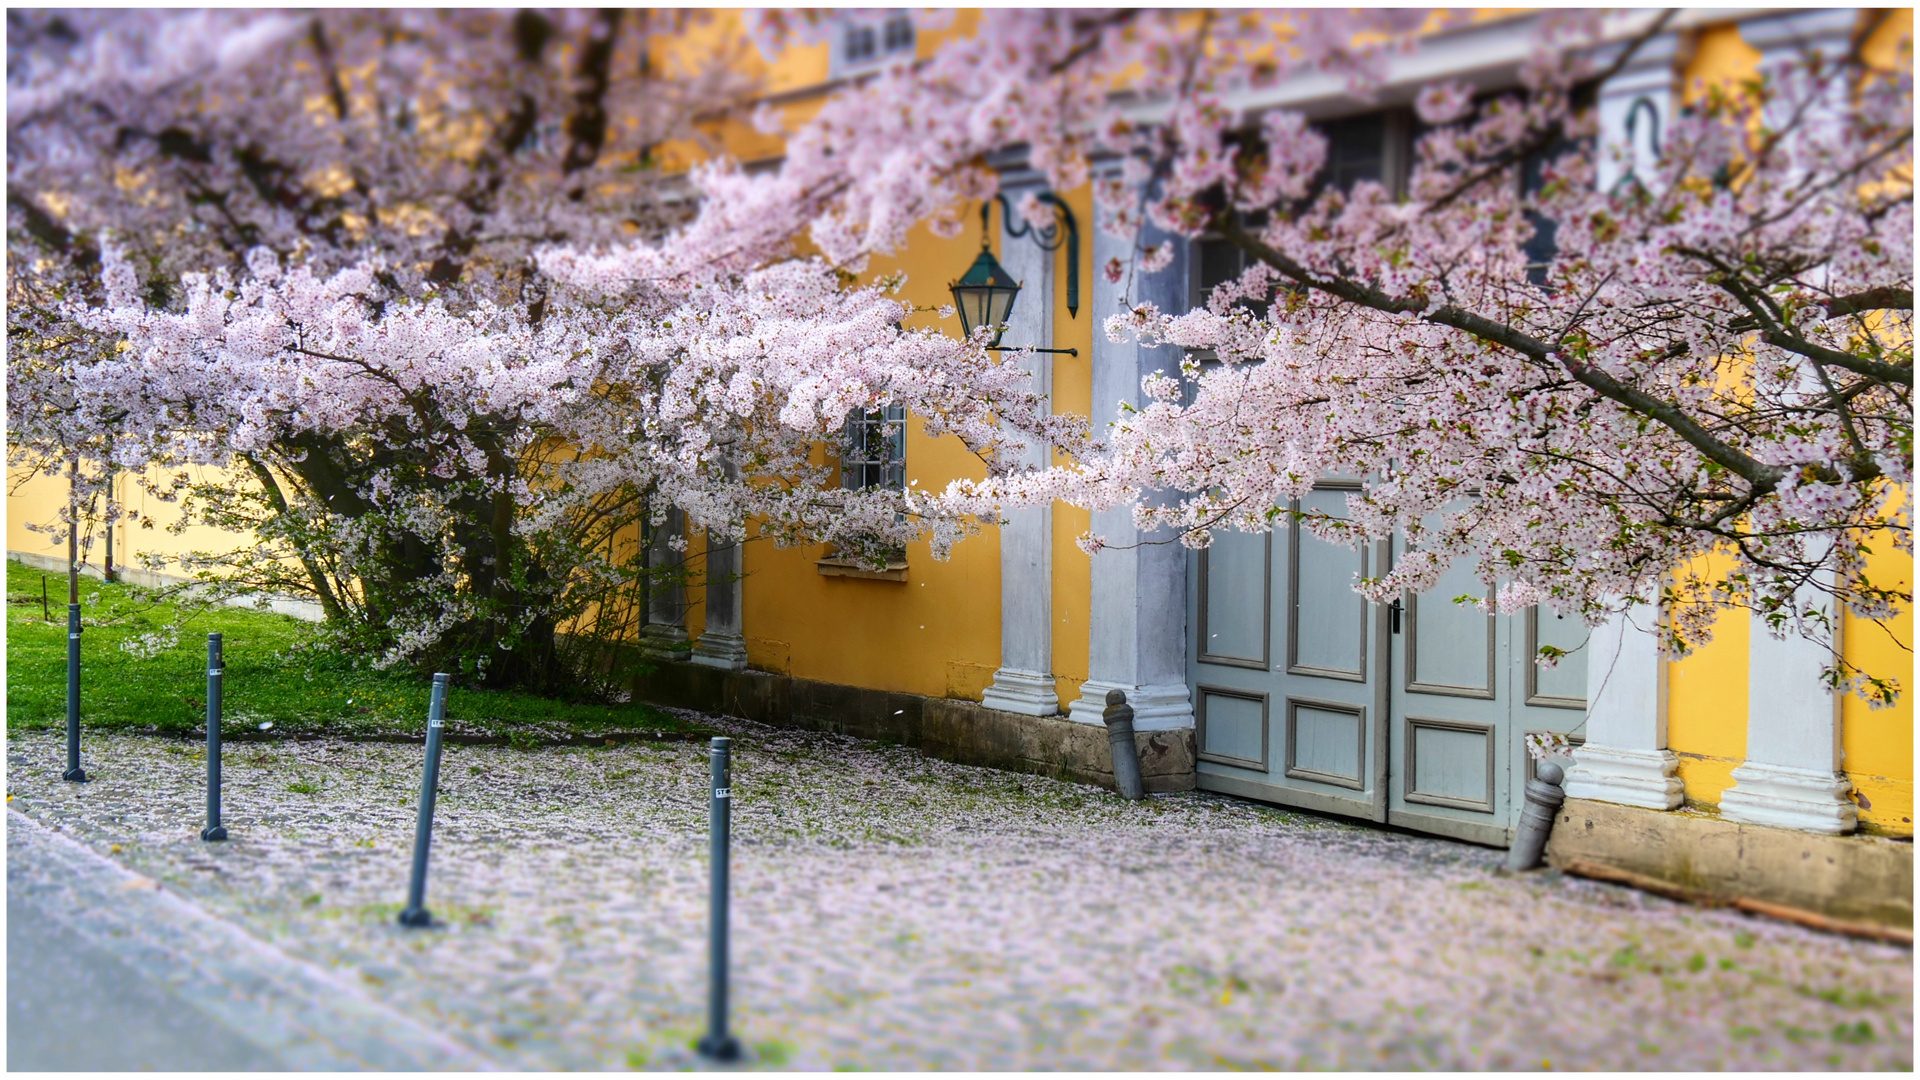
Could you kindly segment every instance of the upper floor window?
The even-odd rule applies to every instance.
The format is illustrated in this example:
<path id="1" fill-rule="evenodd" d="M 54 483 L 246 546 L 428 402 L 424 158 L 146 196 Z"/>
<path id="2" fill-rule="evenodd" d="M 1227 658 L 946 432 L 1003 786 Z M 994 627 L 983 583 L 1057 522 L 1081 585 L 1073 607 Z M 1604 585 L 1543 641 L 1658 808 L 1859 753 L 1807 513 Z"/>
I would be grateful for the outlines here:
<path id="1" fill-rule="evenodd" d="M 879 410 L 852 414 L 846 422 L 841 453 L 841 486 L 851 489 L 880 488 L 905 489 L 905 437 L 906 415 L 904 406 L 888 405 Z"/>
<path id="2" fill-rule="evenodd" d="M 1404 189 L 1406 168 L 1412 157 L 1412 114 L 1398 108 L 1322 122 L 1313 125 L 1327 140 L 1326 160 L 1313 188 L 1314 198 L 1329 187 L 1345 192 L 1361 181 L 1375 181 L 1396 194 Z M 1239 278 L 1248 265 L 1244 253 L 1222 239 L 1206 238 L 1200 240 L 1190 267 L 1194 306 L 1204 306 L 1216 286 Z M 1265 300 L 1246 298 L 1237 303 L 1264 320 L 1269 305 Z M 1258 224 L 1262 217 L 1256 215 L 1249 225 Z"/>
<path id="3" fill-rule="evenodd" d="M 883 16 L 865 17 L 849 17 L 844 19 L 832 58 L 833 77 L 846 77 L 879 67 L 884 62 L 898 58 L 903 54 L 910 58 L 915 48 L 916 32 L 911 16 L 905 13 L 891 13 Z"/>

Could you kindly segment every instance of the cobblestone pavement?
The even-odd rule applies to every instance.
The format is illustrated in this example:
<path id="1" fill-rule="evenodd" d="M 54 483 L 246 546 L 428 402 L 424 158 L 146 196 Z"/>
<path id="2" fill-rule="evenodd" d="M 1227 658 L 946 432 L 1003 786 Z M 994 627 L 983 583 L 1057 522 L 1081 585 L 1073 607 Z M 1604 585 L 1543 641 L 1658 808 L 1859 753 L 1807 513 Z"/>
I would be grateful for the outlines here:
<path id="1" fill-rule="evenodd" d="M 1496 851 L 1357 827 L 1194 792 L 1129 804 L 1096 788 L 943 763 L 902 749 L 718 719 L 735 738 L 734 1022 L 757 1067 L 919 1069 L 1314 1067 L 1323 1068 L 1912 1068 L 1912 953 L 1547 873 L 1498 878 Z M 32 734 L 9 743 L 9 805 L 150 877 L 502 1065 L 527 1068 L 686 1067 L 704 1019 L 707 749 L 697 742 L 538 750 L 449 746 L 445 754 L 428 905 L 444 926 L 410 933 L 393 926 L 406 884 L 421 748 L 338 742 L 230 744 L 225 760 L 228 844 L 200 843 L 204 767 L 197 744 L 129 736 L 89 739 L 86 786 L 60 783 L 60 740 Z"/>

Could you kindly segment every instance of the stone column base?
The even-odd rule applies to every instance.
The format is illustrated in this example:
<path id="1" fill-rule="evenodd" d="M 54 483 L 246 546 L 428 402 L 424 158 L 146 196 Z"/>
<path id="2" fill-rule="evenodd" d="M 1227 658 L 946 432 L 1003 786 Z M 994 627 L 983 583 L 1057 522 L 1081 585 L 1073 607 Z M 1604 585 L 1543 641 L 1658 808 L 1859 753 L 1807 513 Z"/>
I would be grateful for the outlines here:
<path id="1" fill-rule="evenodd" d="M 996 672 L 992 683 L 984 692 L 981 703 L 985 707 L 1029 716 L 1054 716 L 1060 712 L 1054 678 L 1051 674 L 1027 671 L 1004 667 Z"/>
<path id="2" fill-rule="evenodd" d="M 689 658 L 691 663 L 728 670 L 741 671 L 748 667 L 748 655 L 743 636 L 737 634 L 718 632 L 704 633 L 693 646 Z"/>
<path id="3" fill-rule="evenodd" d="M 1662 810 L 1675 809 L 1684 803 L 1684 784 L 1677 775 L 1678 758 L 1671 750 L 1640 750 L 1599 746 L 1589 743 L 1573 751 L 1574 764 L 1567 774 L 1564 787 L 1568 798 L 1586 799 Z"/>
<path id="4" fill-rule="evenodd" d="M 1731 772 L 1736 786 L 1724 792 L 1719 805 L 1722 817 L 1735 821 L 1828 834 L 1850 833 L 1857 827 L 1857 808 L 1849 797 L 1851 782 L 1836 774 L 1749 761 Z"/>
<path id="5" fill-rule="evenodd" d="M 691 646 L 686 637 L 684 627 L 661 624 L 649 624 L 640 632 L 637 651 L 646 659 L 668 661 L 685 661 L 689 659 Z"/>
<path id="6" fill-rule="evenodd" d="M 1115 689 L 1123 690 L 1135 713 L 1134 726 L 1136 731 L 1174 730 L 1194 727 L 1194 713 L 1188 689 L 1184 682 L 1135 686 L 1089 680 L 1082 684 L 1080 697 L 1071 703 L 1069 719 L 1079 723 L 1102 725 L 1107 693 Z"/>

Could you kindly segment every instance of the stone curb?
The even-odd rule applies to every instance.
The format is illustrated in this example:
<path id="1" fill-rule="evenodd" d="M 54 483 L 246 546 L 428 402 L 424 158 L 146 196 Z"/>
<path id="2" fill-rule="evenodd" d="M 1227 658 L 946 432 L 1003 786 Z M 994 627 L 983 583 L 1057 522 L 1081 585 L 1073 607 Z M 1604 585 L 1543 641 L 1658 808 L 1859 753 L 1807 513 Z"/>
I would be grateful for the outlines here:
<path id="1" fill-rule="evenodd" d="M 334 1071 L 351 1070 L 498 1070 L 502 1067 L 449 1037 L 432 1031 L 310 963 L 292 957 L 214 915 L 151 878 L 129 871 L 10 807 L 7 840 L 9 878 L 24 876 L 24 900 L 45 917 L 61 920 L 94 945 L 114 955 L 242 1037 L 274 1055 L 289 1069 Z"/>

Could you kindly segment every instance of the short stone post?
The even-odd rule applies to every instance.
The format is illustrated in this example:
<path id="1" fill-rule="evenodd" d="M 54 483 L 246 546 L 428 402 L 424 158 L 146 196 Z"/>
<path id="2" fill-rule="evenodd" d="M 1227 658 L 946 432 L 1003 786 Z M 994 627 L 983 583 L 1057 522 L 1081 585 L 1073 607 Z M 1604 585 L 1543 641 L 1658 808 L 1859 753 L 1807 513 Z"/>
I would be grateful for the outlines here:
<path id="1" fill-rule="evenodd" d="M 1124 691 L 1116 689 L 1107 693 L 1103 720 L 1108 729 L 1116 787 L 1123 798 L 1137 800 L 1143 797 L 1144 791 L 1134 734 L 1134 709 L 1127 703 Z"/>
<path id="2" fill-rule="evenodd" d="M 1531 870 L 1540 864 L 1557 813 L 1566 796 L 1560 784 L 1564 775 L 1560 766 L 1551 762 L 1542 762 L 1536 767 L 1536 776 L 1525 783 L 1524 804 L 1517 829 L 1505 863 L 1505 869 L 1511 872 Z"/>

